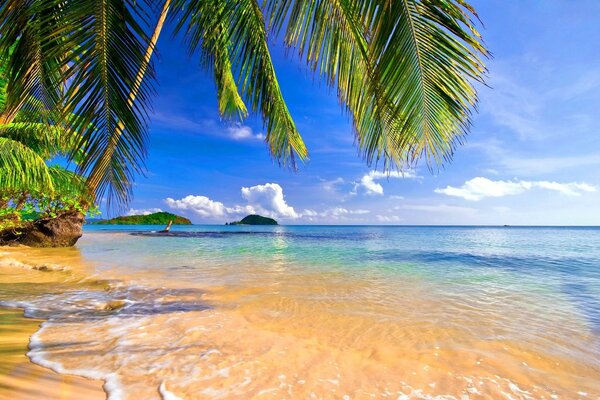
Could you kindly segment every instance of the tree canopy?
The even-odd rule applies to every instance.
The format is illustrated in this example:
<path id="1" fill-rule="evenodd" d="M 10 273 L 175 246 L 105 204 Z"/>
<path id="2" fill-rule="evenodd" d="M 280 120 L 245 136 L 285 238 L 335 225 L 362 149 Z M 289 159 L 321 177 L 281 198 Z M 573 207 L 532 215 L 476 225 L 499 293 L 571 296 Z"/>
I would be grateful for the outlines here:
<path id="1" fill-rule="evenodd" d="M 308 161 L 309 153 L 287 107 L 269 51 L 269 44 L 278 39 L 326 84 L 336 89 L 342 107 L 352 118 L 357 145 L 366 162 L 388 169 L 403 169 L 423 159 L 432 167 L 448 160 L 468 130 L 477 98 L 474 82 L 483 80 L 486 71 L 483 61 L 488 53 L 477 30 L 477 12 L 464 0 L 70 0 L 68 0 L 4 0 L 0 6 L 0 56 L 8 60 L 0 74 L 4 83 L 0 104 L 0 123 L 6 131 L 25 113 L 34 113 L 36 123 L 56 128 L 46 131 L 49 137 L 60 131 L 68 144 L 65 153 L 70 161 L 77 159 L 76 172 L 85 178 L 97 196 L 124 206 L 131 198 L 133 179 L 145 170 L 149 115 L 157 79 L 153 65 L 154 48 L 166 20 L 184 37 L 188 48 L 215 77 L 218 109 L 225 118 L 243 119 L 250 113 L 261 115 L 265 125 L 267 149 L 281 165 L 295 168 L 298 161 Z M 5 133 L 0 139 L 1 168 L 10 168 L 23 183 L 49 184 L 49 178 L 36 154 L 14 143 L 8 144 Z M 17 160 L 27 160 L 28 171 L 19 171 Z"/>

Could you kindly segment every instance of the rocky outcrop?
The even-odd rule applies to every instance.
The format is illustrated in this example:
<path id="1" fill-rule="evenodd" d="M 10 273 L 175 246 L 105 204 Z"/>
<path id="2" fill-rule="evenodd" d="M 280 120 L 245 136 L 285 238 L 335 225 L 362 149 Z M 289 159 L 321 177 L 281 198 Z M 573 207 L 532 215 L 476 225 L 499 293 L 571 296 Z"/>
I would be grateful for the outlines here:
<path id="1" fill-rule="evenodd" d="M 82 226 L 84 222 L 84 215 L 78 212 L 72 211 L 61 215 L 55 218 L 42 218 L 32 222 L 28 222 L 18 228 L 13 228 L 0 232 L 0 245 L 21 244 L 34 247 L 68 247 L 73 246 L 82 235 L 83 231 Z"/>

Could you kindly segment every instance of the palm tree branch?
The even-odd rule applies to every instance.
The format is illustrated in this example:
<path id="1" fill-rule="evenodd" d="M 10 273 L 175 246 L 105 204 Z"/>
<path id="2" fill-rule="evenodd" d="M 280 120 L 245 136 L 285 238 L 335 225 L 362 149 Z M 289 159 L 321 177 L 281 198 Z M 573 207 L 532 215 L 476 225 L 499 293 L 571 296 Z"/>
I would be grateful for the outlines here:
<path id="1" fill-rule="evenodd" d="M 51 177 L 44 159 L 33 150 L 28 147 L 24 144 L 10 138 L 0 137 L 0 186 L 3 190 L 16 190 L 27 191 L 31 190 L 48 191 L 50 192 L 54 190 Z"/>

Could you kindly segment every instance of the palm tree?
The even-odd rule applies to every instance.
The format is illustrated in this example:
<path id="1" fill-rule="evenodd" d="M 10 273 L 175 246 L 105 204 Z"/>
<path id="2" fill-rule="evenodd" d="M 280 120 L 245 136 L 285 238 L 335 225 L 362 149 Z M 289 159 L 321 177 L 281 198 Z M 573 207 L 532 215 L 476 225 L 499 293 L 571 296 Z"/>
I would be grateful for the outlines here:
<path id="1" fill-rule="evenodd" d="M 35 203 L 40 212 L 49 205 L 45 203 L 53 202 L 55 204 L 69 202 L 82 206 L 82 211 L 94 202 L 84 178 L 60 165 L 49 165 L 49 161 L 61 155 L 72 155 L 75 135 L 71 134 L 66 127 L 52 123 L 35 112 L 36 107 L 29 107 L 30 103 L 38 100 L 31 98 L 23 103 L 22 110 L 16 114 L 10 123 L 0 123 L 0 230 L 7 228 L 3 222 L 8 218 L 11 222 L 18 222 L 20 210 L 27 204 Z M 8 59 L 0 57 L 0 115 L 4 115 L 7 88 L 6 69 Z"/>
<path id="2" fill-rule="evenodd" d="M 152 61 L 153 51 L 166 18 L 184 37 L 191 53 L 199 55 L 204 65 L 213 72 L 217 88 L 219 112 L 225 117 L 244 119 L 249 112 L 260 114 L 265 124 L 267 147 L 280 165 L 296 167 L 296 161 L 308 160 L 308 152 L 286 105 L 269 52 L 269 42 L 280 37 L 285 46 L 295 51 L 312 72 L 336 90 L 343 108 L 352 117 L 356 141 L 362 156 L 369 165 L 381 163 L 384 169 L 405 168 L 423 159 L 432 167 L 450 159 L 455 148 L 467 132 L 477 97 L 473 84 L 483 79 L 485 68 L 482 60 L 488 53 L 475 26 L 476 12 L 465 0 L 263 0 L 114 0 L 5 0 L 0 7 L 0 55 L 13 52 L 7 71 L 6 107 L 0 116 L 0 123 L 9 124 L 22 109 L 34 109 L 43 116 L 49 113 L 63 116 L 57 123 L 66 125 L 75 138 L 72 149 L 86 154 L 78 165 L 78 172 L 86 176 L 96 192 L 123 204 L 130 200 L 132 183 L 136 173 L 143 173 L 146 154 L 148 113 L 156 79 Z"/>

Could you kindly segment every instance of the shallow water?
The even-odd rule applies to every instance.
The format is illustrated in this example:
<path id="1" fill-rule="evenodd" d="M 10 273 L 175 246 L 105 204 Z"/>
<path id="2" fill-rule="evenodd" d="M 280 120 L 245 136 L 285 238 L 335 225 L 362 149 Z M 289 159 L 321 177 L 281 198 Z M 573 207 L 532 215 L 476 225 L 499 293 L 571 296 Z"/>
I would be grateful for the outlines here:
<path id="1" fill-rule="evenodd" d="M 191 398 L 274 399 L 360 399 L 377 398 L 502 399 L 600 399 L 600 228 L 350 227 L 271 227 L 209 226 L 177 227 L 167 236 L 150 233 L 155 227 L 116 227 L 92 226 L 74 249 L 48 251 L 9 249 L 1 257 L 0 304 L 24 307 L 27 315 L 49 319 L 32 339 L 29 357 L 50 368 L 106 381 L 105 389 L 113 399 Z M 51 271 L 29 269 L 34 266 L 47 265 Z"/>

